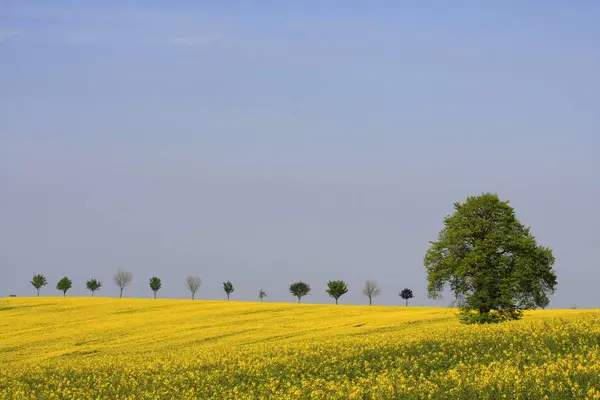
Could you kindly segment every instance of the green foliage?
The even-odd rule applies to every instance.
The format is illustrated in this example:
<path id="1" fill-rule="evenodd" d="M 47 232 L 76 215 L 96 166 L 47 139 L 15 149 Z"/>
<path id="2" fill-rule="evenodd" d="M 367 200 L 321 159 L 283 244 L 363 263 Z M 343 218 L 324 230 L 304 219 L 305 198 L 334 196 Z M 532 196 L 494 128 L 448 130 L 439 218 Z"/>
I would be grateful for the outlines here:
<path id="1" fill-rule="evenodd" d="M 86 280 L 86 285 L 87 289 L 91 291 L 92 295 L 92 297 L 94 296 L 94 292 L 98 290 L 102 287 L 102 282 L 96 279 L 91 279 L 87 281 Z"/>
<path id="2" fill-rule="evenodd" d="M 149 285 L 151 289 L 154 293 L 154 298 L 156 299 L 157 292 L 161 289 L 162 285 L 161 279 L 158 277 L 154 276 L 149 279 Z"/>
<path id="3" fill-rule="evenodd" d="M 327 285 L 328 289 L 326 291 L 329 295 L 331 297 L 335 299 L 336 304 L 338 304 L 338 300 L 340 297 L 348 292 L 348 288 L 346 283 L 341 280 L 337 280 L 339 281 L 329 281 Z"/>
<path id="4" fill-rule="evenodd" d="M 412 290 L 407 288 L 404 288 L 399 294 L 400 297 L 405 300 L 406 304 L 407 307 L 408 305 L 408 300 L 414 297 L 413 294 Z"/>
<path id="5" fill-rule="evenodd" d="M 225 292 L 227 294 L 227 298 L 229 301 L 231 293 L 235 292 L 234 291 L 234 287 L 231 281 L 228 281 L 223 283 L 223 288 Z"/>
<path id="6" fill-rule="evenodd" d="M 533 309 L 547 304 L 556 287 L 557 279 L 552 267 L 555 260 L 550 248 L 538 245 L 529 228 L 522 225 L 515 216 L 513 208 L 506 202 L 501 201 L 496 194 L 486 193 L 476 197 L 470 197 L 463 203 L 454 203 L 455 213 L 444 218 L 444 227 L 425 255 L 424 261 L 428 278 L 428 294 L 430 298 L 439 298 L 446 284 L 458 300 L 461 311 L 461 322 L 499 322 L 504 320 L 520 318 L 522 310 Z M 472 317 L 471 311 L 477 311 L 477 317 Z M 492 310 L 496 311 L 490 316 Z"/>
<path id="7" fill-rule="evenodd" d="M 310 285 L 302 281 L 297 281 L 299 282 L 292 283 L 290 286 L 289 290 L 292 295 L 298 298 L 298 303 L 300 303 L 301 298 L 309 294 L 311 290 Z"/>
<path id="8" fill-rule="evenodd" d="M 37 274 L 33 276 L 32 281 L 29 282 L 35 287 L 37 291 L 37 295 L 39 296 L 40 288 L 46 285 L 47 285 L 47 280 L 45 276 L 41 274 Z"/>
<path id="9" fill-rule="evenodd" d="M 72 288 L 72 282 L 69 278 L 65 276 L 58 283 L 57 282 L 56 289 L 61 291 L 63 292 L 63 296 L 66 296 L 66 292 L 71 288 Z"/>
<path id="10" fill-rule="evenodd" d="M 261 302 L 262 302 L 264 297 L 267 297 L 267 293 L 262 289 L 261 290 L 260 288 L 258 297 L 260 298 Z"/>

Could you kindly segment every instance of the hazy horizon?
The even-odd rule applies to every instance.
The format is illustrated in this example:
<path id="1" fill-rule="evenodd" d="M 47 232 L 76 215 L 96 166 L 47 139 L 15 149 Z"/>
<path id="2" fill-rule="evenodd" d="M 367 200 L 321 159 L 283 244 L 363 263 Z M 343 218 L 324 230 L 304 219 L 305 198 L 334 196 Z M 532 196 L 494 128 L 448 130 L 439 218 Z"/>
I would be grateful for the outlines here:
<path id="1" fill-rule="evenodd" d="M 189 298 L 184 276 L 197 275 L 203 280 L 197 299 L 226 299 L 221 282 L 231 280 L 236 287 L 231 300 L 255 301 L 260 287 L 268 293 L 267 301 L 296 301 L 287 291 L 291 282 L 302 279 L 313 287 L 305 303 L 334 303 L 324 292 L 327 280 L 346 280 L 350 289 L 339 304 L 366 304 L 361 288 L 365 280 L 377 280 L 383 288 L 374 305 L 404 304 L 398 293 L 406 286 L 416 295 L 409 305 L 448 306 L 452 299 L 427 300 L 423 256 L 456 202 L 484 192 L 496 193 L 514 207 L 518 218 L 555 254 L 558 288 L 549 308 L 600 308 L 595 282 L 600 278 L 595 251 L 600 223 L 600 126 L 599 122 L 600 78 L 600 4 L 585 1 L 575 4 L 547 1 L 484 3 L 472 1 L 395 3 L 318 2 L 278 5 L 264 3 L 120 2 L 0 1 L 0 295 L 36 296 L 29 280 L 40 272 L 50 281 L 40 295 L 60 295 L 55 283 L 66 274 L 74 283 L 67 296 L 88 296 L 84 281 L 94 276 L 105 284 L 96 296 L 119 296 L 111 277 L 121 267 L 135 276 L 124 297 L 152 297 L 147 280 L 156 275 L 164 281 L 158 297 Z"/>

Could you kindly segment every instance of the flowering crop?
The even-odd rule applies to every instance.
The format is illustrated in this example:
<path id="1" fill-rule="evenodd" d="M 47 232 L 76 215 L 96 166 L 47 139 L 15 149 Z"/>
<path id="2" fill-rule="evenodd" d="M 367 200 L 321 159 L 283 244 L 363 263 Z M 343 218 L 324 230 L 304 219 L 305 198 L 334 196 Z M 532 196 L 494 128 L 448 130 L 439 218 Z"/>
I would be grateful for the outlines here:
<path id="1" fill-rule="evenodd" d="M 324 399 L 500 398 L 533 399 L 600 398 L 600 312 L 581 310 L 533 311 L 525 314 L 523 320 L 491 325 L 459 325 L 454 310 L 437 308 L 315 305 L 300 304 L 89 298 L 0 299 L 0 399 L 9 399 Z"/>

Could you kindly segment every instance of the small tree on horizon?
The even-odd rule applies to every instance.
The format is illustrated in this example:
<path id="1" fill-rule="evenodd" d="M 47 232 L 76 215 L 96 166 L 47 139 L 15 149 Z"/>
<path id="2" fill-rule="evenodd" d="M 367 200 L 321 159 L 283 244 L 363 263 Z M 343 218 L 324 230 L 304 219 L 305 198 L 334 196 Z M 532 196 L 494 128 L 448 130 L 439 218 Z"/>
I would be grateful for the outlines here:
<path id="1" fill-rule="evenodd" d="M 86 285 L 87 289 L 91 291 L 92 295 L 93 298 L 94 296 L 94 292 L 98 290 L 102 287 L 102 282 L 96 279 L 91 279 L 87 281 L 86 280 Z"/>
<path id="2" fill-rule="evenodd" d="M 228 281 L 223 283 L 223 288 L 227 296 L 228 302 L 230 298 L 230 296 L 234 291 L 234 287 L 231 281 Z"/>
<path id="3" fill-rule="evenodd" d="M 329 281 L 327 285 L 328 289 L 326 289 L 326 291 L 329 295 L 331 297 L 335 299 L 336 306 L 338 304 L 338 300 L 340 297 L 348 292 L 348 288 L 346 283 L 341 280 L 337 280 L 339 281 Z"/>
<path id="4" fill-rule="evenodd" d="M 149 279 L 149 285 L 154 294 L 154 298 L 155 300 L 157 296 L 157 292 L 161 289 L 162 285 L 161 279 L 158 277 L 154 276 Z"/>
<path id="5" fill-rule="evenodd" d="M 259 294 L 258 296 L 262 304 L 263 301 L 263 298 L 266 297 L 267 297 L 267 293 L 262 289 L 259 290 Z"/>
<path id="6" fill-rule="evenodd" d="M 363 290 L 363 294 L 369 298 L 369 305 L 372 305 L 372 299 L 377 296 L 381 293 L 381 289 L 378 283 L 374 281 L 366 281 Z"/>
<path id="7" fill-rule="evenodd" d="M 63 297 L 66 297 L 66 293 L 72 286 L 72 282 L 69 278 L 65 276 L 60 280 L 59 281 L 56 286 L 56 289 L 62 291 L 63 293 Z"/>
<path id="8" fill-rule="evenodd" d="M 37 296 L 39 297 L 40 290 L 43 286 L 47 285 L 47 280 L 45 276 L 41 274 L 35 274 L 30 282 L 34 287 L 37 291 Z"/>
<path id="9" fill-rule="evenodd" d="M 196 299 L 195 298 L 195 295 L 199 288 L 201 284 L 201 280 L 199 277 L 195 276 L 187 276 L 185 280 L 186 286 L 190 291 L 192 295 L 192 300 Z"/>
<path id="10" fill-rule="evenodd" d="M 290 286 L 289 290 L 292 295 L 298 298 L 298 303 L 300 303 L 302 297 L 303 297 L 309 294 L 311 290 L 310 285 L 302 281 L 297 281 L 299 282 L 292 283 Z"/>
<path id="11" fill-rule="evenodd" d="M 122 298 L 122 296 L 124 288 L 128 286 L 131 282 L 133 278 L 133 276 L 131 272 L 120 269 L 119 269 L 117 273 L 114 275 L 113 280 L 116 285 L 120 288 L 120 296 L 118 297 Z"/>
<path id="12" fill-rule="evenodd" d="M 413 298 L 413 293 L 411 289 L 405 288 L 399 293 L 399 296 L 406 301 L 405 305 L 408 306 L 408 300 L 412 298 Z"/>

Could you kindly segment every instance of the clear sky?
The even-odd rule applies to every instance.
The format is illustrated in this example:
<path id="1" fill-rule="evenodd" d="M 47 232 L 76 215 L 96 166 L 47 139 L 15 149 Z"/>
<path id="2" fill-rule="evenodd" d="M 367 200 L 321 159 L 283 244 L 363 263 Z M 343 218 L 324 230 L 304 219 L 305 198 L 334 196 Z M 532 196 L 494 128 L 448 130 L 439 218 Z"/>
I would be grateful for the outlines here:
<path id="1" fill-rule="evenodd" d="M 164 280 L 159 297 L 188 297 L 183 277 L 196 274 L 204 280 L 198 298 L 225 299 L 221 284 L 228 279 L 237 287 L 232 299 L 255 301 L 259 287 L 266 290 L 271 301 L 293 301 L 287 290 L 293 280 L 304 280 L 314 287 L 306 302 L 332 302 L 324 291 L 327 280 L 347 280 L 350 290 L 340 303 L 365 303 L 360 289 L 365 279 L 379 280 L 383 288 L 378 304 L 402 304 L 397 292 L 408 286 L 416 294 L 413 304 L 447 306 L 451 299 L 427 301 L 423 256 L 455 201 L 490 190 L 511 202 L 523 224 L 529 225 L 541 244 L 554 248 L 559 285 L 551 307 L 600 307 L 598 247 L 600 218 L 600 3 L 596 1 L 299 1 L 51 1 L 0 0 L 0 294 L 35 295 L 29 281 L 34 273 L 45 273 L 50 283 L 41 294 L 58 295 L 55 284 L 65 274 L 75 282 L 70 295 L 88 295 L 84 281 L 93 276 L 105 282 L 98 295 L 119 295 L 110 278 L 119 267 L 133 271 L 135 281 L 124 293 L 130 297 L 151 297 L 147 279 L 156 274 Z"/>

